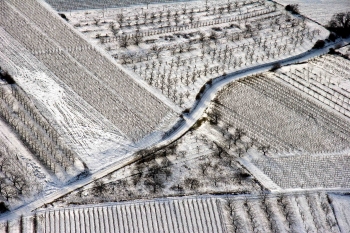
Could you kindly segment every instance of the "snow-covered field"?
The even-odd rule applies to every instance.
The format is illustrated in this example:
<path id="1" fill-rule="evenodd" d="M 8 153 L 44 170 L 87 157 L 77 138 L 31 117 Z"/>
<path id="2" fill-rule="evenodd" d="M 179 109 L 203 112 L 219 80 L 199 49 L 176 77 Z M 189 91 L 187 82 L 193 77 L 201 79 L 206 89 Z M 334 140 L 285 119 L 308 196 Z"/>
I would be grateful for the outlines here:
<path id="1" fill-rule="evenodd" d="M 299 155 L 301 156 L 271 157 L 267 157 L 256 159 L 251 162 L 260 169 L 268 176 L 279 186 L 284 189 L 294 189 L 313 188 L 317 189 L 328 188 L 338 188 L 343 189 L 350 188 L 350 172 L 349 168 L 350 160 L 350 155 Z"/>
<path id="2" fill-rule="evenodd" d="M 82 33 L 94 44 L 103 48 L 122 65 L 135 75 L 135 79 L 140 79 L 155 89 L 158 96 L 162 96 L 177 105 L 183 110 L 192 107 L 197 98 L 197 94 L 206 82 L 214 78 L 245 68 L 274 61 L 296 55 L 311 49 L 316 41 L 327 37 L 328 32 L 318 25 L 287 13 L 283 8 L 268 2 L 254 0 L 230 2 L 222 1 L 210 1 L 207 6 L 205 2 L 159 5 L 155 4 L 146 9 L 138 6 L 129 8 L 108 9 L 105 13 L 98 10 L 77 11 L 65 13 L 71 24 Z"/>
<path id="3" fill-rule="evenodd" d="M 323 25 L 327 25 L 331 19 L 333 15 L 337 13 L 346 12 L 350 11 L 350 0 L 274 0 L 277 2 L 284 5 L 293 4 L 299 4 L 300 13 Z"/>
<path id="4" fill-rule="evenodd" d="M 20 42 L 39 60 L 43 63 L 62 81 L 82 98 L 116 126 L 118 130 L 132 140 L 137 141 L 148 135 L 155 133 L 155 142 L 161 135 L 175 120 L 177 116 L 171 107 L 153 95 L 149 88 L 131 77 L 127 72 L 113 62 L 111 58 L 92 46 L 78 34 L 58 16 L 39 3 L 35 0 L 23 1 L 12 0 L 1 3 L 1 9 L 5 14 L 1 15 L 1 25 L 9 34 Z M 24 29 L 23 33 L 16 33 L 19 28 Z"/>
<path id="5" fill-rule="evenodd" d="M 270 146 L 272 154 L 276 152 L 281 152 L 281 154 L 298 153 L 302 151 L 313 153 L 339 151 L 343 151 L 349 149 L 350 131 L 348 120 L 333 113 L 331 109 L 324 108 L 318 103 L 274 77 L 275 73 L 265 73 L 265 74 L 249 77 L 233 83 L 221 91 L 214 106 L 221 117 L 223 124 L 230 124 L 236 128 L 242 128 L 250 138 L 254 138 L 264 146 Z"/>
<path id="6" fill-rule="evenodd" d="M 185 198 L 163 199 L 147 201 L 120 203 L 113 203 L 101 205 L 87 206 L 81 206 L 72 208 L 58 209 L 49 209 L 44 211 L 40 211 L 35 215 L 37 223 L 36 232 L 40 232 L 60 233 L 64 232 L 77 233 L 83 233 L 87 232 L 94 233 L 142 233 L 176 233 L 228 233 L 226 224 L 224 224 L 222 203 L 219 199 L 207 197 L 209 198 Z M 29 233 L 34 231 L 33 216 L 23 220 L 24 229 L 23 233 Z M 9 224 L 11 233 L 18 229 L 18 222 L 13 222 Z M 3 224 L 1 230 L 5 230 Z"/>
<path id="7" fill-rule="evenodd" d="M 84 10 L 96 9 L 100 9 L 101 11 L 107 8 L 125 7 L 128 6 L 139 5 L 145 8 L 147 7 L 146 3 L 153 4 L 162 3 L 167 4 L 165 3 L 180 2 L 190 2 L 194 0 L 151 0 L 147 1 L 143 0 L 44 0 L 48 3 L 55 9 L 58 11 Z"/>
<path id="8" fill-rule="evenodd" d="M 261 196 L 248 196 L 227 198 L 225 206 L 230 222 L 230 228 L 231 232 L 296 232 L 300 233 L 309 232 L 339 232 L 339 228 L 331 208 L 328 202 L 327 197 L 324 193 L 315 193 L 311 194 L 280 195 L 278 196 L 269 195 Z"/>
<path id="9" fill-rule="evenodd" d="M 2 47 L 0 54 L 1 59 L 0 64 L 2 68 L 8 70 L 14 77 L 16 81 L 30 96 L 42 113 L 60 134 L 60 138 L 68 144 L 83 160 L 92 171 L 100 168 L 129 153 L 132 149 L 130 146 L 132 143 L 125 138 L 118 130 L 115 126 L 106 119 L 98 112 L 73 92 L 56 76 L 27 50 L 0 27 L 0 43 Z"/>
<path id="10" fill-rule="evenodd" d="M 52 185 L 55 181 L 52 177 L 36 158 L 35 160 L 33 156 L 18 138 L 17 136 L 1 118 L 0 121 L 0 159 L 1 169 L 0 173 L 1 177 L 1 188 L 0 199 L 9 205 L 11 209 L 26 202 L 31 200 L 37 194 L 44 190 L 50 189 Z M 24 182 L 24 184 L 17 185 L 13 181 L 21 183 Z M 7 196 L 10 200 L 5 200 Z M 18 179 L 16 181 L 12 178 Z"/>
<path id="11" fill-rule="evenodd" d="M 331 203 L 331 204 L 334 210 L 337 221 L 341 232 L 349 232 L 350 226 L 350 197 L 347 193 L 347 195 L 341 195 L 331 194 L 329 195 Z"/>
<path id="12" fill-rule="evenodd" d="M 319 57 L 313 58 L 305 64 L 295 65 L 285 67 L 277 71 L 274 75 L 280 79 L 293 86 L 300 91 L 306 94 L 311 98 L 318 102 L 323 104 L 337 112 L 345 119 L 349 119 L 350 115 L 350 82 L 349 78 L 350 74 L 350 61 L 341 57 L 341 56 L 327 54 Z"/>
<path id="13" fill-rule="evenodd" d="M 186 134 L 177 141 L 158 151 L 146 153 L 147 158 L 110 174 L 83 187 L 56 201 L 53 205 L 58 207 L 70 205 L 126 200 L 143 199 L 155 198 L 168 196 L 224 193 L 259 193 L 262 189 L 256 182 L 242 167 L 236 160 L 241 155 L 255 146 L 246 136 L 235 143 L 229 141 L 229 135 L 236 133 L 234 128 L 224 129 L 224 136 L 220 128 L 214 127 L 205 121 L 201 127 Z M 104 187 L 104 193 L 99 194 L 98 187 Z"/>
<path id="14" fill-rule="evenodd" d="M 10 232 L 50 232 L 55 233 L 68 232 L 73 233 L 98 232 L 139 233 L 143 232 L 152 233 L 221 233 L 240 232 L 244 233 L 259 232 L 296 232 L 300 233 L 319 232 L 331 233 L 347 232 L 346 217 L 348 202 L 344 199 L 335 202 L 332 194 L 332 205 L 343 204 L 342 211 L 336 210 L 336 216 L 342 215 L 343 219 L 336 219 L 328 200 L 327 194 L 320 192 L 320 193 L 269 195 L 253 196 L 255 195 L 234 196 L 230 195 L 217 197 L 211 196 L 161 199 L 146 201 L 139 201 L 120 203 L 111 203 L 95 205 L 86 205 L 67 208 L 58 208 L 39 211 L 33 216 L 24 216 L 23 221 L 18 220 L 0 225 L 0 230 L 4 230 L 7 225 Z"/>
<path id="15" fill-rule="evenodd" d="M 41 0 L 0 0 L 0 66 L 12 75 L 17 84 L 10 85 L 0 80 L 0 201 L 0 212 L 4 209 L 1 202 L 19 208 L 8 214 L 1 215 L 0 233 L 64 233 L 113 233 L 196 233 L 278 233 L 333 233 L 348 232 L 350 202 L 346 194 L 350 189 L 350 81 L 350 61 L 339 56 L 328 54 L 300 63 L 299 58 L 303 60 L 327 52 L 332 45 L 330 41 L 323 50 L 310 50 L 317 40 L 327 38 L 329 32 L 319 25 L 298 15 L 292 15 L 272 1 L 252 0 L 189 1 L 180 3 L 137 5 L 140 1 L 120 0 L 121 5 L 137 4 L 129 8 L 105 8 L 118 3 L 113 0 L 46 0 L 58 9 L 66 9 L 67 22 Z M 325 1 L 304 1 L 300 4 L 301 12 L 305 12 L 304 4 L 324 6 Z M 318 8 L 316 12 L 322 20 L 330 17 Z M 294 60 L 299 64 L 277 68 L 277 62 L 291 64 Z M 74 8 L 104 8 L 92 10 L 70 11 Z M 347 2 L 339 0 L 343 10 L 347 10 Z M 236 79 L 220 91 L 216 93 L 223 84 Z M 341 8 L 334 4 L 332 14 Z M 177 120 L 179 128 L 172 127 Z M 157 147 L 149 147 L 160 141 Z M 305 15 L 314 19 L 310 12 Z M 344 47 L 340 52 L 348 53 Z"/>
<path id="16" fill-rule="evenodd" d="M 345 46 L 337 50 L 338 51 L 348 57 L 349 60 L 350 58 L 350 45 L 346 45 L 348 46 Z"/>

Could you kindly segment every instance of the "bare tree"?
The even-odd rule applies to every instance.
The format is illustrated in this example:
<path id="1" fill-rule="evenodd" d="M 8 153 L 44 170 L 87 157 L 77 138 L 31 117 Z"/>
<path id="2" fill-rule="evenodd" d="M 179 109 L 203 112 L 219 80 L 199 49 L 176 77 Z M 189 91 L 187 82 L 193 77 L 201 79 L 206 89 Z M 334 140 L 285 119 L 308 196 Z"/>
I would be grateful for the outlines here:
<path id="1" fill-rule="evenodd" d="M 191 13 L 189 17 L 190 23 L 192 24 L 195 18 L 193 13 Z"/>
<path id="2" fill-rule="evenodd" d="M 189 189 L 194 190 L 196 190 L 198 187 L 199 189 L 200 183 L 198 180 L 199 179 L 191 178 L 186 178 L 184 181 L 185 187 L 186 185 Z"/>
<path id="3" fill-rule="evenodd" d="M 2 197 L 3 195 L 6 199 L 6 201 L 8 201 L 13 198 L 15 198 L 17 194 L 16 195 L 16 190 L 14 189 L 15 188 L 9 185 L 6 185 L 1 191 Z"/>
<path id="4" fill-rule="evenodd" d="M 103 181 L 99 180 L 100 181 L 96 181 L 93 185 L 92 191 L 93 191 L 95 196 L 100 196 L 104 194 L 107 190 L 107 186 Z"/>
<path id="5" fill-rule="evenodd" d="M 122 27 L 122 25 L 124 21 L 125 18 L 123 14 L 121 13 L 119 14 L 118 14 L 116 19 L 119 25 L 119 27 Z"/>
<path id="6" fill-rule="evenodd" d="M 210 119 L 210 123 L 213 124 L 217 125 L 219 120 L 220 120 L 222 116 L 220 112 L 215 108 L 213 109 L 207 113 Z"/>
<path id="7" fill-rule="evenodd" d="M 156 45 L 153 45 L 151 48 L 151 49 L 156 55 L 157 59 L 158 59 L 161 52 L 162 52 L 162 48 Z"/>
<path id="8" fill-rule="evenodd" d="M 213 156 L 218 157 L 220 159 L 222 159 L 223 155 L 227 154 L 227 153 L 223 147 L 214 141 L 213 143 L 216 145 L 216 149 L 213 154 Z"/>
<path id="9" fill-rule="evenodd" d="M 235 145 L 237 145 L 237 142 L 242 139 L 242 138 L 245 134 L 246 133 L 242 130 L 244 129 L 238 128 L 235 130 L 235 132 L 233 136 L 233 140 Z"/>
<path id="10" fill-rule="evenodd" d="M 128 40 L 126 36 L 123 36 L 120 38 L 119 45 L 121 48 L 126 48 L 128 45 Z"/>
<path id="11" fill-rule="evenodd" d="M 97 18 L 94 18 L 94 23 L 97 27 L 101 19 Z"/>
<path id="12" fill-rule="evenodd" d="M 207 170 L 211 167 L 211 162 L 207 162 L 199 164 L 199 167 L 203 175 L 207 174 Z"/>
<path id="13" fill-rule="evenodd" d="M 144 184 L 149 188 L 150 188 L 153 193 L 155 193 L 159 191 L 165 187 L 164 184 L 164 182 L 160 177 L 156 176 L 154 177 L 150 177 L 146 178 L 146 181 L 145 179 Z"/>
<path id="14" fill-rule="evenodd" d="M 143 37 L 141 35 L 137 33 L 134 37 L 133 39 L 134 43 L 134 44 L 138 46 L 139 44 L 143 42 Z"/>
<path id="15" fill-rule="evenodd" d="M 258 147 L 259 152 L 260 151 L 265 155 L 269 152 L 270 148 L 270 146 L 262 146 Z"/>
<path id="16" fill-rule="evenodd" d="M 225 179 L 218 173 L 216 172 L 211 175 L 211 179 L 213 182 L 215 187 L 217 187 L 219 182 L 221 182 Z"/>
<path id="17" fill-rule="evenodd" d="M 236 150 L 236 154 L 237 153 L 239 157 L 243 157 L 241 156 L 246 152 L 241 148 L 237 148 Z"/>

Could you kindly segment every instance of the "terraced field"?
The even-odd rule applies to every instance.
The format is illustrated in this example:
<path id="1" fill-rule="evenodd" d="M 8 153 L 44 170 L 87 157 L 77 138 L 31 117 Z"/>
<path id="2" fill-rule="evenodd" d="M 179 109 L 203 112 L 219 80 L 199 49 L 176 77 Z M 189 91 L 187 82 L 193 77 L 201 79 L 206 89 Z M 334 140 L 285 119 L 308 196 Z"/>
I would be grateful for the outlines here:
<path id="1" fill-rule="evenodd" d="M 235 127 L 244 129 L 253 138 L 259 140 L 262 144 L 269 145 L 277 151 L 302 151 L 315 153 L 320 152 L 342 151 L 349 148 L 350 130 L 347 120 L 332 113 L 318 103 L 302 95 L 296 90 L 278 80 L 272 76 L 266 75 L 258 75 L 260 76 L 249 77 L 237 82 L 233 83 L 218 96 L 218 102 L 220 103 L 215 105 L 222 116 L 222 121 L 231 124 Z"/>
<path id="2" fill-rule="evenodd" d="M 149 3 L 170 3 L 188 1 L 192 1 L 190 0 L 153 0 L 149 1 L 141 0 L 90 0 L 46 0 L 47 4 L 48 3 L 54 8 L 58 11 L 65 11 L 91 9 L 101 9 L 108 8 L 123 7 L 142 4 Z"/>
<path id="3" fill-rule="evenodd" d="M 316 155 L 312 156 L 308 155 L 293 156 L 274 158 L 262 158 L 251 161 L 278 185 L 284 189 L 305 188 L 320 188 L 324 187 L 331 188 L 350 188 L 350 180 L 349 165 L 350 155 Z"/>
<path id="4" fill-rule="evenodd" d="M 157 130 L 158 125 L 162 129 L 159 125 L 164 121 L 163 127 L 167 127 L 174 118 L 175 115 L 173 111 L 156 97 L 135 81 L 124 71 L 102 54 L 94 49 L 84 40 L 75 33 L 71 28 L 36 1 L 32 0 L 26 2 L 13 0 L 9 1 L 2 1 L 0 7 L 0 25 L 10 34 L 27 48 L 57 76 L 92 106 L 112 122 L 125 134 L 131 139 L 136 141 Z M 21 27 L 22 33 L 16 33 Z"/>
<path id="5" fill-rule="evenodd" d="M 12 221 L 0 225 L 0 230 L 8 229 L 9 233 L 18 232 L 23 228 L 25 233 L 33 232 L 58 233 L 64 232 L 75 233 L 95 233 L 99 232 L 108 233 L 121 232 L 119 233 L 143 232 L 152 233 L 156 232 L 167 233 L 218 233 L 283 232 L 296 232 L 300 233 L 315 232 L 331 232 L 336 233 L 340 232 L 335 216 L 325 193 L 302 193 L 300 194 L 254 196 L 256 195 L 218 197 L 188 198 L 179 198 L 175 199 L 121 203 L 112 203 L 104 205 L 84 206 L 78 206 L 70 208 L 58 208 L 50 210 L 40 211 L 33 215 L 24 217 L 20 220 Z"/>
<path id="6" fill-rule="evenodd" d="M 89 232 L 93 233 L 106 232 L 132 233 L 143 232 L 151 233 L 156 232 L 162 232 L 185 233 L 189 232 L 208 233 L 227 233 L 226 227 L 223 223 L 223 217 L 222 208 L 219 200 L 212 198 L 188 198 L 180 199 L 140 202 L 136 202 L 105 205 L 89 206 L 84 206 L 64 209 L 50 210 L 37 213 L 36 217 L 38 220 L 38 231 L 41 232 L 59 233 L 64 232 L 77 233 Z"/>

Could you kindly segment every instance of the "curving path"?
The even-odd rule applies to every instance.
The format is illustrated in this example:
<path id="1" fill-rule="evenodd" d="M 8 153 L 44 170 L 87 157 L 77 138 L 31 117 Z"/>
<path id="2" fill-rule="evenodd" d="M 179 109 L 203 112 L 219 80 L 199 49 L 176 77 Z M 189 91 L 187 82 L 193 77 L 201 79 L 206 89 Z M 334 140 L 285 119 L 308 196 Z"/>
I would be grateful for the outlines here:
<path id="1" fill-rule="evenodd" d="M 176 140 L 188 131 L 197 121 L 203 114 L 219 90 L 227 84 L 235 80 L 251 75 L 263 72 L 270 70 L 275 63 L 279 63 L 283 66 L 307 61 L 311 58 L 328 53 L 329 49 L 334 47 L 343 45 L 350 42 L 350 38 L 343 40 L 339 40 L 333 43 L 329 43 L 325 48 L 317 50 L 310 50 L 299 55 L 284 59 L 248 68 L 228 74 L 224 77 L 220 77 L 215 79 L 210 87 L 206 89 L 201 98 L 184 118 L 184 122 L 166 138 L 160 141 L 152 147 L 163 147 Z M 22 215 L 27 215 L 43 205 L 48 204 L 61 197 L 71 192 L 92 182 L 126 166 L 138 160 L 141 157 L 130 154 L 124 159 L 122 159 L 99 171 L 87 177 L 83 178 L 63 187 L 61 187 L 56 191 L 48 195 L 39 197 L 34 201 L 16 209 L 5 215 L 1 216 L 0 221 L 8 219 L 14 219 L 19 217 Z"/>

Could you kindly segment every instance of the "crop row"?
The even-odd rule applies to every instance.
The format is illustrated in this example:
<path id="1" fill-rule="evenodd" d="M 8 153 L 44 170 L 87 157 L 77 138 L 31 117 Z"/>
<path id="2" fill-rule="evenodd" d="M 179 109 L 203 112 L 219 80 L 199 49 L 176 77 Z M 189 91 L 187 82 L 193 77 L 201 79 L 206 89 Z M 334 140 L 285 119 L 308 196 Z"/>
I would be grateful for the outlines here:
<path id="1" fill-rule="evenodd" d="M 22 197 L 27 197 L 41 190 L 41 185 L 38 184 L 37 175 L 38 171 L 33 170 L 32 164 L 25 162 L 27 161 L 22 154 L 17 153 L 13 150 L 18 148 L 13 148 L 6 146 L 6 142 L 0 141 L 0 201 L 7 203 L 12 203 L 12 201 L 16 201 L 21 200 Z"/>
<path id="2" fill-rule="evenodd" d="M 350 99 L 347 94 L 336 90 L 330 87 L 330 82 L 325 80 L 316 73 L 313 72 L 304 68 L 303 70 L 295 69 L 294 71 L 286 72 L 287 73 L 280 72 L 275 74 L 277 77 L 292 85 L 301 91 L 318 100 L 332 108 L 347 117 L 350 117 Z"/>
<path id="3" fill-rule="evenodd" d="M 271 196 L 239 198 L 227 198 L 225 208 L 227 212 L 231 231 L 235 233 L 252 232 L 296 232 L 301 233 L 308 232 L 339 232 L 336 220 L 325 194 L 319 193 L 321 194 L 308 194 Z"/>
<path id="4" fill-rule="evenodd" d="M 127 8 L 120 10 L 110 9 L 108 13 L 102 15 L 95 10 L 83 13 L 75 12 L 67 16 L 72 24 L 80 31 L 100 44 L 120 63 L 139 76 L 151 86 L 157 89 L 171 101 L 184 109 L 189 108 L 195 102 L 196 94 L 208 80 L 242 68 L 273 61 L 292 55 L 311 47 L 316 40 L 320 38 L 320 30 L 311 27 L 305 18 L 295 17 L 271 3 L 259 1 L 229 1 L 202 3 L 187 7 L 183 5 L 173 6 L 163 5 L 163 9 L 154 7 L 147 9 L 136 8 L 132 10 Z"/>
<path id="5" fill-rule="evenodd" d="M 155 232 L 174 233 L 198 232 L 203 233 L 223 233 L 227 232 L 225 227 L 222 222 L 222 216 L 220 203 L 216 199 L 206 198 L 201 199 L 177 199 L 166 201 L 155 201 L 121 204 L 106 206 L 98 206 L 70 208 L 44 211 L 37 214 L 38 223 L 37 230 L 44 233 L 48 232 L 53 233 L 69 232 L 70 233 L 79 232 L 83 233 L 92 232 L 110 233 L 115 232 L 125 233 L 140 232 L 151 233 Z"/>
<path id="6" fill-rule="evenodd" d="M 64 174 L 69 173 L 76 173 L 75 163 L 79 164 L 80 162 L 77 156 L 68 147 L 64 145 L 59 137 L 59 135 L 50 124 L 39 112 L 34 105 L 20 88 L 13 86 L 11 92 L 5 87 L 1 87 L 0 92 L 1 100 L 0 104 L 1 112 L 1 116 L 15 131 L 30 150 L 47 168 L 51 170 L 62 179 L 66 179 Z"/>
<path id="7" fill-rule="evenodd" d="M 27 233 L 36 232 L 49 233 L 62 232 L 73 233 L 77 232 L 86 233 L 140 232 L 151 233 L 155 232 L 170 233 L 200 232 L 205 233 L 229 232 L 236 233 L 265 232 L 267 233 L 284 232 L 308 233 L 315 232 L 329 232 L 340 233 L 339 226 L 327 198 L 327 194 L 321 193 L 307 193 L 305 194 L 297 194 L 263 195 L 229 196 L 225 198 L 181 198 L 165 200 L 132 202 L 103 205 L 79 206 L 71 208 L 63 208 L 39 211 L 32 216 L 25 217 L 0 224 L 0 230 L 10 233 L 20 232 Z"/>
<path id="8" fill-rule="evenodd" d="M 325 114 L 323 109 L 316 106 L 316 104 L 309 101 L 305 103 L 306 99 L 297 95 L 293 90 L 267 77 L 262 76 L 258 77 L 250 77 L 229 88 L 219 95 L 220 110 L 225 119 L 227 119 L 226 115 L 232 112 L 245 121 L 243 129 L 246 128 L 265 137 L 271 135 L 276 140 L 270 140 L 272 147 L 288 147 L 295 150 L 302 150 L 316 152 L 338 150 L 342 150 L 348 148 L 349 128 L 343 120 L 334 116 L 329 116 L 329 113 Z M 228 111 L 221 111 L 226 108 Z M 260 134 L 265 131 L 266 133 Z M 258 136 L 257 140 L 260 140 Z"/>
<path id="9" fill-rule="evenodd" d="M 349 188 L 349 182 L 350 178 L 349 165 L 350 155 L 317 155 L 313 156 L 309 155 L 303 155 L 299 156 L 295 156 L 274 158 L 263 158 L 252 161 L 260 169 L 278 185 L 283 188 L 289 189 L 296 188 Z"/>
<path id="10" fill-rule="evenodd" d="M 306 98 L 300 93 L 294 89 L 289 87 L 282 83 L 281 83 L 279 79 L 275 79 L 272 74 L 270 77 L 266 76 L 258 76 L 254 78 L 247 79 L 253 88 L 254 87 L 268 97 L 273 98 L 277 101 L 291 109 L 292 109 L 307 118 L 313 118 L 314 120 L 317 115 L 318 124 L 320 122 L 323 128 L 330 130 L 328 131 L 333 132 L 342 138 L 347 139 L 350 133 L 350 128 L 346 121 L 341 117 L 331 114 L 331 117 L 329 116 L 330 112 L 320 104 L 317 103 L 308 98 Z"/>
<path id="11" fill-rule="evenodd" d="M 113 8 L 116 7 L 123 7 L 135 5 L 145 4 L 145 0 L 123 0 L 119 1 L 111 0 L 82 0 L 84 1 L 76 0 L 48 0 L 47 2 L 58 11 L 84 10 L 93 9 Z M 188 2 L 184 0 L 150 0 L 152 1 L 147 1 L 147 3 L 162 3 L 183 2 Z"/>
<path id="12" fill-rule="evenodd" d="M 60 78 L 89 103 L 105 116 L 133 140 L 137 140 L 155 130 L 161 120 L 172 114 L 168 107 L 137 83 L 133 81 L 130 76 L 101 54 L 89 46 L 87 42 L 83 40 L 78 36 L 66 25 L 54 16 L 42 6 L 35 1 L 17 2 L 19 1 L 12 1 L 27 17 L 31 18 L 32 22 L 26 21 L 26 19 L 12 7 L 3 1 L 1 4 L 1 23 L 8 32 L 33 52 L 37 57 L 41 61 Z M 16 33 L 17 29 L 22 27 L 26 28 L 26 34 Z M 43 45 L 32 40 L 38 37 L 43 38 Z M 67 37 L 61 38 L 58 34 L 62 35 L 67 34 Z M 33 12 L 39 11 L 36 17 Z M 69 40 L 74 40 L 76 44 L 73 43 Z M 61 46 L 55 46 L 56 42 Z M 68 50 L 63 49 L 69 46 Z"/>

